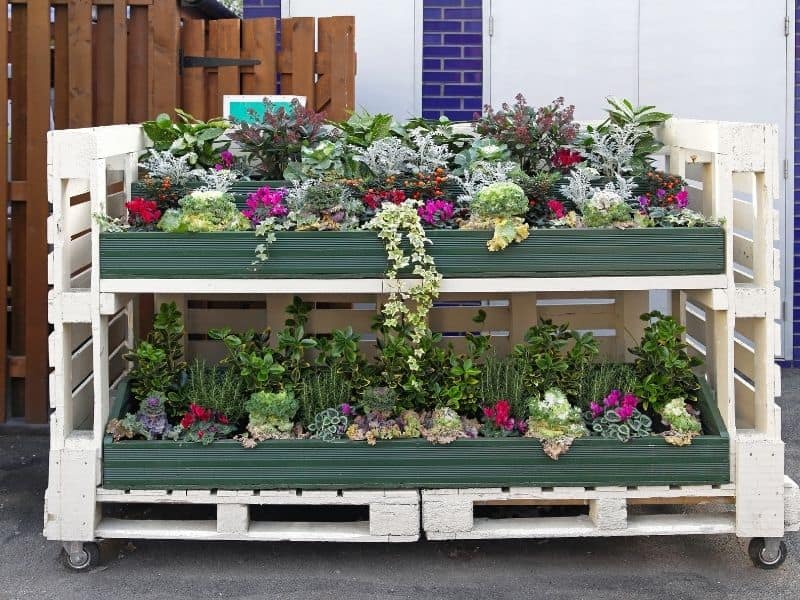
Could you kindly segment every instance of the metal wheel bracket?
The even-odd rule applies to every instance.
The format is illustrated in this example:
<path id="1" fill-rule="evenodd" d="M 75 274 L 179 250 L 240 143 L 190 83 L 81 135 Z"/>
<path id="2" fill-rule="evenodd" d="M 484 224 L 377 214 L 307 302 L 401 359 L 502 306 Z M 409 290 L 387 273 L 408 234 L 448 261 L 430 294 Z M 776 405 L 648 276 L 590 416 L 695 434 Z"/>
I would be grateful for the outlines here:
<path id="1" fill-rule="evenodd" d="M 64 542 L 63 547 L 66 553 L 68 554 L 70 562 L 74 564 L 80 564 L 88 559 L 88 554 L 84 547 L 84 542 Z"/>
<path id="2" fill-rule="evenodd" d="M 762 558 L 765 563 L 770 563 L 778 560 L 781 553 L 780 545 L 783 539 L 781 538 L 765 538 L 765 544 L 762 553 Z"/>

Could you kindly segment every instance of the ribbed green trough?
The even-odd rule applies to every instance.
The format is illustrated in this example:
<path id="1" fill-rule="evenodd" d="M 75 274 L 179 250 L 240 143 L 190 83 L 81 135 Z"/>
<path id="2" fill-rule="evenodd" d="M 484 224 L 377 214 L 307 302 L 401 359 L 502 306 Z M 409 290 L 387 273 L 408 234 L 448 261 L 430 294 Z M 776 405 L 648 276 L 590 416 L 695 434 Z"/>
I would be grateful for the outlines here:
<path id="1" fill-rule="evenodd" d="M 705 433 L 686 447 L 670 446 L 659 435 L 625 442 L 594 437 L 577 439 L 570 450 L 556 461 L 546 456 L 537 440 L 522 438 L 485 438 L 458 440 L 450 445 L 433 445 L 423 439 L 382 441 L 373 447 L 364 442 L 341 441 L 332 443 L 310 440 L 280 440 L 265 442 L 248 450 L 233 440 L 219 441 L 207 446 L 167 441 L 112 441 L 109 435 L 103 442 L 103 486 L 112 489 L 294 489 L 446 488 L 529 486 L 547 487 L 554 486 L 708 485 L 729 483 L 729 438 L 709 391 L 705 387 L 699 401 Z M 128 398 L 127 385 L 122 384 L 112 414 L 121 414 Z"/>
<path id="2" fill-rule="evenodd" d="M 722 227 L 628 229 L 532 230 L 529 238 L 500 252 L 489 252 L 485 246 L 491 232 L 451 230 L 429 230 L 429 251 L 443 277 L 566 277 L 589 276 L 659 276 L 717 274 L 724 272 L 725 236 Z M 165 279 L 328 278 L 381 278 L 387 269 L 387 256 L 383 243 L 374 232 L 279 232 L 266 262 L 254 266 L 255 247 L 264 241 L 250 232 L 198 233 L 131 232 L 103 233 L 100 237 L 101 278 L 110 279 L 158 278 Z"/>

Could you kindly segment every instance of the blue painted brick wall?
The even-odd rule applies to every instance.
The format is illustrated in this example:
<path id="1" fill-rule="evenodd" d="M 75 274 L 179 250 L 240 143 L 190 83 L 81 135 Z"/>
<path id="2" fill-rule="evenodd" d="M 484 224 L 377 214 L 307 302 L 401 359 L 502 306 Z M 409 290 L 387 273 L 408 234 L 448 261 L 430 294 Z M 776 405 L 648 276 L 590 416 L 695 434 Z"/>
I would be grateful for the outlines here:
<path id="1" fill-rule="evenodd" d="M 422 108 L 424 117 L 434 119 L 444 115 L 454 120 L 470 120 L 475 112 L 480 112 L 482 104 L 483 39 L 482 0 L 423 0 L 423 45 Z"/>

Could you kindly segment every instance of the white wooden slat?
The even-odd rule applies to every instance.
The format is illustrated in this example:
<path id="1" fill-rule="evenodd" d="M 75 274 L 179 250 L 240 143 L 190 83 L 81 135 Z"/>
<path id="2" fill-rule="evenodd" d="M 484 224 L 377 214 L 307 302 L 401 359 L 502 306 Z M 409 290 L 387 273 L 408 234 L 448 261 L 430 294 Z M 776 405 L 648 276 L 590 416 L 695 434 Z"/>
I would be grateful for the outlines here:
<path id="1" fill-rule="evenodd" d="M 752 202 L 740 199 L 734 198 L 733 203 L 733 209 L 734 217 L 733 226 L 734 230 L 740 231 L 750 235 L 747 237 L 752 237 L 752 233 L 754 228 L 754 206 Z"/>
<path id="2" fill-rule="evenodd" d="M 91 264 L 91 235 L 87 233 L 70 241 L 67 246 L 69 253 L 69 264 L 70 272 L 72 273 Z"/>
<path id="3" fill-rule="evenodd" d="M 753 261 L 754 253 L 753 240 L 738 232 L 734 232 L 732 237 L 733 241 L 733 258 L 735 263 L 749 269 L 753 269 Z"/>
<path id="4" fill-rule="evenodd" d="M 91 226 L 91 212 L 90 203 L 88 200 L 78 204 L 72 205 L 67 208 L 67 236 L 73 236 L 88 231 Z"/>
<path id="5" fill-rule="evenodd" d="M 755 376 L 755 355 L 753 347 L 740 339 L 734 339 L 734 366 L 736 370 L 740 372 L 746 377 L 753 380 Z"/>
<path id="6" fill-rule="evenodd" d="M 262 309 L 220 309 L 216 308 L 206 309 L 193 309 L 189 308 L 186 315 L 186 331 L 191 334 L 206 334 L 210 329 L 228 327 L 235 331 L 244 331 L 251 329 L 259 331 L 265 329 L 267 325 L 266 311 Z"/>
<path id="7" fill-rule="evenodd" d="M 433 308 L 429 314 L 429 325 L 433 331 L 446 332 L 490 331 L 509 330 L 510 322 L 510 309 L 506 307 L 474 306 L 476 307 L 445 307 Z M 473 319 L 481 309 L 487 314 L 484 322 L 479 324 L 474 322 Z M 535 325 L 531 323 L 527 326 Z"/>
<path id="8" fill-rule="evenodd" d="M 736 419 L 736 423 L 737 429 L 751 429 L 755 427 L 756 418 L 755 413 L 755 392 L 753 386 L 738 375 L 734 373 L 734 384 Z"/>

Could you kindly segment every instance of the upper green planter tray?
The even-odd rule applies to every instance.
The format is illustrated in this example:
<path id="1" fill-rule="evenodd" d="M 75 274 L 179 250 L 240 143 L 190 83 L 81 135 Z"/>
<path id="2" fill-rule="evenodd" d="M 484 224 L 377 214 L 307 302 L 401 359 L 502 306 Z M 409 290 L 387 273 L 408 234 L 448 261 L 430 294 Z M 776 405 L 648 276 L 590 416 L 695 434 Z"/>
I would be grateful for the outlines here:
<path id="1" fill-rule="evenodd" d="M 719 274 L 725 272 L 725 234 L 721 227 L 701 228 L 589 229 L 532 230 L 528 239 L 499 252 L 489 252 L 485 246 L 491 232 L 451 230 L 430 230 L 428 236 L 432 242 L 429 251 L 443 276 L 452 278 L 489 277 L 661 276 Z M 383 278 L 387 267 L 386 250 L 375 232 L 280 232 L 270 248 L 269 260 L 254 267 L 255 247 L 264 241 L 250 232 L 175 234 L 156 232 L 103 233 L 100 237 L 100 272 L 103 279 L 245 279 L 268 278 Z"/>
<path id="2" fill-rule="evenodd" d="M 161 441 L 127 440 L 114 443 L 109 435 L 104 438 L 102 470 L 103 487 L 113 489 L 277 489 L 283 488 L 336 489 L 543 486 L 708 485 L 729 483 L 729 438 L 710 391 L 704 384 L 699 402 L 704 433 L 687 446 L 677 447 L 668 444 L 659 435 L 622 442 L 592 436 L 575 440 L 570 450 L 556 461 L 545 455 L 538 440 L 526 438 L 492 438 L 462 439 L 447 445 L 434 445 L 422 439 L 380 441 L 373 448 L 365 442 L 341 441 L 329 443 L 316 440 L 277 440 L 260 443 L 255 449 L 245 449 L 235 440 L 223 440 L 207 445 Z M 119 388 L 111 415 L 121 416 L 128 401 L 127 383 Z"/>

